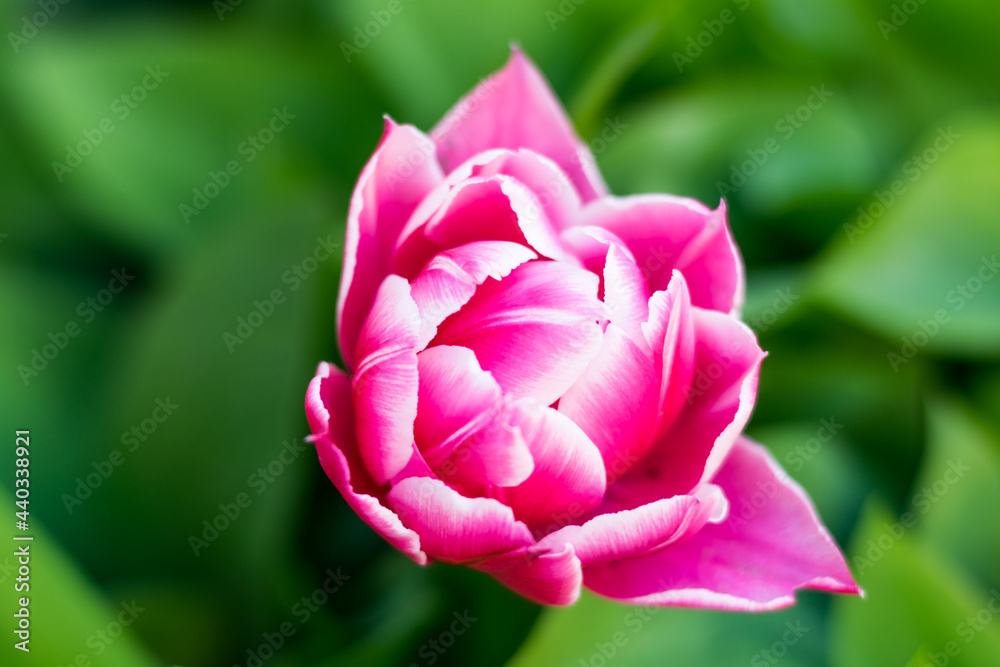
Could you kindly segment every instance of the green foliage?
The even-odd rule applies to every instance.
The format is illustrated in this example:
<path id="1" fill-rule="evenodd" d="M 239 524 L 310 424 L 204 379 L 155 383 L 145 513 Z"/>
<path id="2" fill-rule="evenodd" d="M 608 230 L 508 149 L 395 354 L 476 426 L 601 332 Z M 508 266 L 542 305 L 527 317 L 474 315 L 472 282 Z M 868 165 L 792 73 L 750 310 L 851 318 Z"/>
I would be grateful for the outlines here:
<path id="1" fill-rule="evenodd" d="M 979 613 L 1000 587 L 1000 289 L 990 264 L 1000 252 L 1000 92 L 996 77 L 1000 9 L 986 1 L 557 0 L 474 3 L 456 0 L 400 0 L 394 15 L 387 0 L 220 0 L 202 5 L 72 0 L 27 37 L 38 2 L 10 2 L 0 21 L 7 42 L 0 66 L 0 413 L 4 436 L 28 427 L 32 435 L 32 652 L 14 664 L 69 665 L 81 654 L 94 665 L 232 665 L 409 667 L 635 665 L 869 665 L 1000 665 L 1000 626 L 994 617 L 968 638 L 966 617 Z M 341 243 L 352 184 L 380 137 L 383 113 L 427 130 L 477 81 L 501 66 L 515 42 L 540 65 L 589 142 L 612 120 L 625 129 L 595 152 L 614 193 L 670 192 L 726 205 L 749 272 L 746 319 L 768 351 L 750 435 L 765 444 L 810 493 L 868 594 L 864 600 L 803 593 L 795 608 L 764 615 L 628 608 L 588 594 L 573 608 L 541 610 L 480 573 L 439 564 L 422 570 L 390 548 L 346 507 L 306 447 L 303 394 L 318 360 L 338 361 L 334 317 L 341 249 L 302 279 L 294 271 L 319 248 Z M 143 610 L 111 644 L 95 639 L 133 599 Z M 443 652 L 435 648 L 459 613 L 477 620 Z M 135 277 L 109 302 L 93 306 L 115 270 Z M 16 603 L 8 561 L 0 558 L 4 614 Z M 277 112 L 289 118 L 264 146 L 251 148 Z M 254 310 L 271 313 L 245 337 L 236 330 Z M 52 359 L 34 355 L 76 325 Z M 178 405 L 162 422 L 153 418 L 159 399 Z M 952 483 L 941 482 L 957 461 L 970 468 Z M 790 624 L 808 628 L 793 644 L 782 640 Z M 838 424 L 831 439 L 816 439 L 825 421 Z M 290 464 L 274 464 L 282 451 L 299 452 Z M 340 581 L 335 594 L 322 593 L 332 576 Z M 912 518 L 898 538 L 891 526 Z M 10 480 L 0 498 L 10 508 Z M 11 447 L 0 469 L 13 468 Z"/>

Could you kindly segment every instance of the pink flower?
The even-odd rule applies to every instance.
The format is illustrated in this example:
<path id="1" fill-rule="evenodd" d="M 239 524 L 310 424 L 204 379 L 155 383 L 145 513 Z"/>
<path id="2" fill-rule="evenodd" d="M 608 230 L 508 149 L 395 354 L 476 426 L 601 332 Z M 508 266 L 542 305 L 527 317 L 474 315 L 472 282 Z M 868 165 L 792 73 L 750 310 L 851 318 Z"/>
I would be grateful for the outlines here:
<path id="1" fill-rule="evenodd" d="M 349 373 L 323 362 L 307 391 L 306 410 L 322 466 L 351 507 L 388 541 L 421 565 L 435 559 L 484 570 L 514 590 L 543 604 L 571 605 L 584 585 L 603 596 L 634 603 L 762 610 L 792 605 L 797 587 L 858 594 L 845 562 L 806 495 L 763 448 L 740 436 L 755 401 L 758 373 L 764 355 L 750 329 L 737 320 L 744 289 L 742 261 L 727 226 L 725 207 L 711 210 L 696 201 L 658 194 L 619 198 L 609 195 L 587 147 L 580 142 L 544 79 L 526 57 L 515 49 L 506 67 L 461 101 L 430 135 L 388 119 L 382 141 L 361 174 L 351 201 L 338 309 L 340 345 Z"/>

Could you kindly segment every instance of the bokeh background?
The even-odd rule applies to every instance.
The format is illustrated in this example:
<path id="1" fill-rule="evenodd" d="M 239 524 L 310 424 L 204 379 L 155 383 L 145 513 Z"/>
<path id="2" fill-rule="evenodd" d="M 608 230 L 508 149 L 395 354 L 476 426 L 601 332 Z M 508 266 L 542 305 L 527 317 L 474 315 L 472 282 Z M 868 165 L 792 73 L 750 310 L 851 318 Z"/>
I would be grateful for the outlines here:
<path id="1" fill-rule="evenodd" d="M 0 19 L 0 401 L 4 439 L 0 497 L 13 530 L 14 429 L 31 430 L 32 639 L 30 655 L 13 650 L 14 548 L 0 550 L 5 665 L 484 666 L 832 665 L 838 667 L 1000 665 L 1000 241 L 1000 5 L 990 0 L 705 0 L 523 0 L 486 4 L 451 0 L 222 0 L 171 4 L 94 0 L 7 0 Z M 696 197 L 714 206 L 724 194 L 748 270 L 747 320 L 769 352 L 749 433 L 766 444 L 812 495 L 868 595 L 865 601 L 804 592 L 792 609 L 760 615 L 627 608 L 587 595 L 572 609 L 540 609 L 478 573 L 443 565 L 420 569 L 386 544 L 348 510 L 307 447 L 302 395 L 319 359 L 337 360 L 333 319 L 344 224 L 352 184 L 380 137 L 383 112 L 428 131 L 458 97 L 505 62 L 511 42 L 520 43 L 550 79 L 616 194 L 663 191 Z"/>

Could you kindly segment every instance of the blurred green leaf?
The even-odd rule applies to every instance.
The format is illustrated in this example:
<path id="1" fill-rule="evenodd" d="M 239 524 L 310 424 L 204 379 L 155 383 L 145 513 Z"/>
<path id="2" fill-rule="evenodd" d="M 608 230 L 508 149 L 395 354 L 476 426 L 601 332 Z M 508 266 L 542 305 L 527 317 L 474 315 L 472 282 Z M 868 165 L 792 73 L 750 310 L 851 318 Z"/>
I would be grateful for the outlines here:
<path id="1" fill-rule="evenodd" d="M 32 147 L 39 178 L 57 201 L 76 210 L 87 223 L 128 243 L 157 251 L 173 248 L 204 228 L 252 215 L 261 191 L 280 191 L 282 174 L 294 162 L 331 167 L 345 190 L 361 166 L 329 158 L 346 149 L 359 156 L 376 144 L 381 120 L 342 62 L 325 63 L 325 52 L 303 43 L 291 51 L 278 41 L 264 42 L 250 34 L 215 33 L 205 30 L 183 31 L 168 25 L 144 25 L 128 33 L 105 27 L 54 35 L 19 54 L 17 66 L 0 68 L 0 88 L 10 101 L 11 112 Z M 366 118 L 373 134 L 341 131 L 343 127 L 364 126 Z M 276 111 L 287 121 L 274 124 Z M 182 204 L 196 210 L 185 216 Z M 214 215 L 200 214 L 206 204 Z M 232 161 L 240 170 L 226 171 Z"/>
<path id="2" fill-rule="evenodd" d="M 597 2 L 579 4 L 558 0 L 542 3 L 529 0 L 492 4 L 477 4 L 454 0 L 425 2 L 402 0 L 399 14 L 383 14 L 388 3 L 353 1 L 328 4 L 335 22 L 338 51 L 346 47 L 358 50 L 339 55 L 344 62 L 350 56 L 350 66 L 363 68 L 394 107 L 387 109 L 398 121 L 412 123 L 427 131 L 477 82 L 500 68 L 507 59 L 509 44 L 518 42 L 540 67 L 557 92 L 563 92 L 580 73 L 580 65 L 592 52 L 594 43 L 605 41 L 608 21 L 620 22 L 622 15 L 630 18 L 649 4 L 647 0 L 620 0 L 613 5 Z"/>
<path id="3" fill-rule="evenodd" d="M 921 516 L 919 534 L 985 584 L 1000 587 L 1000 522 L 994 519 L 1000 516 L 1000 441 L 977 420 L 965 407 L 953 400 L 937 399 L 931 403 L 929 411 L 928 451 L 923 470 L 914 486 L 914 508 Z"/>
<path id="4" fill-rule="evenodd" d="M 994 431 L 1000 430 L 1000 370 L 995 367 L 985 367 L 981 376 L 973 387 L 973 394 L 978 414 L 985 418 L 990 420 Z"/>
<path id="5" fill-rule="evenodd" d="M 21 606 L 18 599 L 28 598 L 29 652 L 20 653 L 10 645 L 4 651 L 17 656 L 13 664 L 43 667 L 78 664 L 81 658 L 98 667 L 154 667 L 160 664 L 136 636 L 134 624 L 146 611 L 148 602 L 144 599 L 106 598 L 41 525 L 36 513 L 29 515 L 30 530 L 20 535 L 34 536 L 32 541 L 14 541 L 11 553 L 23 548 L 28 549 L 30 574 L 17 582 L 27 586 L 18 591 L 14 588 L 19 566 L 18 555 L 6 555 L 0 566 L 5 615 L 10 619 Z M 14 508 L 14 497 L 5 483 L 0 489 L 0 505 Z M 31 439 L 32 452 L 47 445 L 32 432 Z M 23 640 L 9 635 L 8 640 L 13 644 Z M 8 621 L 8 627 L 15 626 L 16 621 Z M 33 464 L 31 470 L 37 474 L 38 470 Z"/>
<path id="6" fill-rule="evenodd" d="M 574 607 L 547 609 L 517 656 L 506 667 L 578 667 L 582 665 L 616 664 L 625 667 L 642 667 L 655 664 L 668 664 L 672 667 L 693 667 L 706 665 L 767 664 L 780 658 L 783 665 L 813 665 L 822 653 L 823 639 L 822 624 L 815 607 L 803 600 L 797 608 L 768 614 L 730 614 L 698 610 L 621 605 L 586 592 Z"/>
<path id="7" fill-rule="evenodd" d="M 621 35 L 616 37 L 597 59 L 592 71 L 585 79 L 583 84 L 568 105 L 579 133 L 584 137 L 590 137 L 601 127 L 598 117 L 624 83 L 625 79 L 647 58 L 662 30 L 666 17 L 655 16 L 644 19 Z M 672 13 L 661 10 L 657 13 Z"/>
<path id="8" fill-rule="evenodd" d="M 971 102 L 998 101 L 995 72 L 989 63 L 995 58 L 996 48 L 993 38 L 1000 29 L 1000 5 L 973 0 L 955 0 L 945 3 L 921 2 L 907 3 L 896 0 L 873 0 L 869 5 L 874 21 L 872 29 L 883 45 L 896 44 L 910 53 L 920 71 L 946 77 L 953 89 L 958 89 Z"/>
<path id="9" fill-rule="evenodd" d="M 993 664 L 1000 653 L 1000 625 L 986 625 L 976 632 L 966 619 L 977 614 L 991 600 L 991 594 L 977 588 L 924 543 L 909 532 L 904 520 L 912 527 L 912 519 L 894 517 L 882 504 L 873 501 L 869 505 L 851 546 L 849 562 L 858 581 L 866 593 L 865 599 L 842 597 L 835 599 L 831 633 L 832 664 L 836 667 L 880 667 L 906 663 L 921 646 L 936 654 L 943 653 L 949 665 L 977 667 Z"/>
<path id="10" fill-rule="evenodd" d="M 788 288 L 775 288 L 773 299 L 780 305 L 779 293 L 791 288 L 791 296 L 802 299 L 787 321 L 772 325 L 761 316 L 757 331 L 762 348 L 770 353 L 762 366 L 756 405 L 751 426 L 755 429 L 772 424 L 810 422 L 819 427 L 821 418 L 844 426 L 837 436 L 854 446 L 857 454 L 868 463 L 882 492 L 900 509 L 918 469 L 923 447 L 923 387 L 927 370 L 924 364 L 913 364 L 894 373 L 885 359 L 881 343 L 823 314 L 794 288 L 794 283 Z"/>
<path id="11" fill-rule="evenodd" d="M 827 79 L 756 74 L 752 76 L 724 73 L 704 82 L 682 88 L 637 105 L 623 107 L 620 116 L 626 128 L 598 159 L 614 193 L 666 192 L 693 197 L 714 206 L 724 197 L 731 207 L 731 224 L 745 257 L 775 260 L 793 242 L 811 251 L 823 245 L 837 223 L 829 217 L 829 208 L 844 207 L 870 189 L 877 179 L 879 154 L 885 150 L 876 121 L 859 113 L 852 92 Z M 810 224 L 802 224 L 803 207 L 810 213 Z M 790 210 L 799 213 L 785 217 Z"/>
<path id="12" fill-rule="evenodd" d="M 126 461 L 69 516 L 63 514 L 60 523 L 74 538 L 74 550 L 108 579 L 186 577 L 201 587 L 209 602 L 225 600 L 239 612 L 226 627 L 235 635 L 213 637 L 226 651 L 255 639 L 292 606 L 294 590 L 308 587 L 304 569 L 294 566 L 292 536 L 297 528 L 305 481 L 317 464 L 312 447 L 303 444 L 302 398 L 313 364 L 308 333 L 315 322 L 319 287 L 339 262 L 340 231 L 331 234 L 302 204 L 283 203 L 284 212 L 260 211 L 257 219 L 246 220 L 240 236 L 217 235 L 175 268 L 155 287 L 141 321 L 130 327 L 110 374 L 116 401 L 106 406 L 100 431 L 106 441 L 102 461 L 117 448 Z M 129 526 L 129 550 L 106 551 L 93 536 L 108 535 L 113 526 Z M 89 467 L 60 470 L 61 492 L 74 494 L 75 479 L 94 471 Z M 174 654 L 190 655 L 186 641 L 199 638 L 184 634 L 172 638 Z M 176 406 L 164 420 L 162 405 Z M 251 499 L 237 508 L 239 493 Z"/>
<path id="13" fill-rule="evenodd" d="M 993 212 L 1000 204 L 1000 121 L 990 116 L 962 116 L 944 122 L 916 145 L 913 159 L 901 166 L 901 177 L 879 188 L 863 207 L 870 218 L 856 215 L 844 223 L 844 233 L 817 268 L 813 290 L 816 296 L 838 311 L 885 335 L 893 343 L 887 352 L 897 369 L 922 350 L 967 358 L 1000 353 L 1000 280 L 993 281 L 999 271 L 1000 229 Z"/>

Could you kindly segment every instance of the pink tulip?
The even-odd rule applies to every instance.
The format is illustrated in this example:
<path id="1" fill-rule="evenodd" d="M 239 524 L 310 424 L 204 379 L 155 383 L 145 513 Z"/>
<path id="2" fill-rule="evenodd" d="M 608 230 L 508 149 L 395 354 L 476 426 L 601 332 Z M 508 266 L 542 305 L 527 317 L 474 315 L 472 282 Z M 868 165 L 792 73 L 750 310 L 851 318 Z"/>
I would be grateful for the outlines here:
<path id="1" fill-rule="evenodd" d="M 714 211 L 695 201 L 663 194 L 610 196 L 587 147 L 580 142 L 544 78 L 521 52 L 515 49 L 506 66 L 459 103 L 430 135 L 387 119 L 383 138 L 359 177 L 350 205 L 338 308 L 340 345 L 348 372 L 322 362 L 306 393 L 306 410 L 322 467 L 352 508 L 390 543 L 421 565 L 436 560 L 480 569 L 529 599 L 556 606 L 574 603 L 583 584 L 600 595 L 626 602 L 757 611 L 792 605 L 798 587 L 859 594 L 840 552 L 803 491 L 762 447 L 740 436 L 754 405 L 762 352 L 752 331 L 738 320 L 744 289 L 743 264 L 727 225 L 724 204 Z"/>

